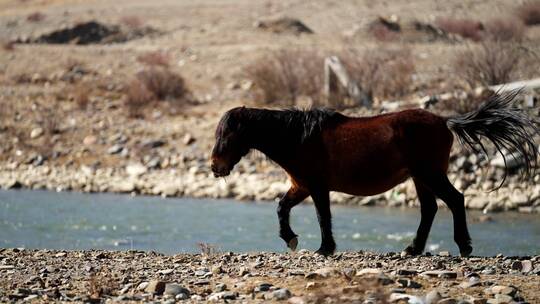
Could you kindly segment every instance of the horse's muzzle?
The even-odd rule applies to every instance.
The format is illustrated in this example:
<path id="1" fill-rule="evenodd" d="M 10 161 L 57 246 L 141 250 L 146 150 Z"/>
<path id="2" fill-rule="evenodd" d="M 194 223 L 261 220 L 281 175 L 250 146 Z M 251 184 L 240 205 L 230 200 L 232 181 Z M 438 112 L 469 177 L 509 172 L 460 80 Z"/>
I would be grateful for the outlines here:
<path id="1" fill-rule="evenodd" d="M 214 174 L 214 177 L 219 178 L 217 177 L 221 177 L 228 176 L 230 173 L 230 169 L 225 167 L 226 166 L 220 166 L 212 162 L 211 169 Z"/>

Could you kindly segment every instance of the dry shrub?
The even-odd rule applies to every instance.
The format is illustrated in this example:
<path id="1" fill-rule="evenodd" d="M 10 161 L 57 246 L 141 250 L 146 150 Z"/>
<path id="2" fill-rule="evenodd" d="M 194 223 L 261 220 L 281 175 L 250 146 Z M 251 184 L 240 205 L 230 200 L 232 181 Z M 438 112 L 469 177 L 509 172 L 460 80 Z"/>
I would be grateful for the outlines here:
<path id="1" fill-rule="evenodd" d="M 153 52 L 149 52 L 144 54 L 137 57 L 137 61 L 146 65 L 150 66 L 154 66 L 169 67 L 170 63 L 170 57 L 167 53 L 160 51 L 155 51 Z"/>
<path id="2" fill-rule="evenodd" d="M 479 85 L 487 86 L 505 83 L 511 80 L 517 68 L 522 54 L 519 48 L 515 44 L 498 41 L 484 41 L 478 45 L 470 46 L 464 51 L 460 52 L 454 61 L 454 71 L 473 88 Z"/>
<path id="3" fill-rule="evenodd" d="M 39 22 L 43 21 L 46 17 L 46 15 L 40 12 L 35 12 L 27 16 L 26 20 L 30 22 Z"/>
<path id="4" fill-rule="evenodd" d="M 141 117 L 145 108 L 149 105 L 159 101 L 168 101 L 170 105 L 177 107 L 192 102 L 191 94 L 185 83 L 183 77 L 165 68 L 154 67 L 145 69 L 136 74 L 136 77 L 127 85 L 126 92 L 126 103 L 130 116 L 135 117 Z"/>
<path id="5" fill-rule="evenodd" d="M 352 78 L 358 83 L 362 90 L 372 97 L 376 97 L 380 99 L 401 97 L 410 92 L 412 83 L 412 75 L 415 71 L 415 67 L 414 60 L 410 51 L 406 49 L 371 49 L 363 52 L 353 51 L 347 51 L 341 56 L 345 66 Z"/>
<path id="6" fill-rule="evenodd" d="M 188 92 L 183 77 L 167 69 L 152 67 L 141 71 L 136 74 L 136 78 L 153 94 L 157 100 L 178 99 L 184 97 Z"/>
<path id="7" fill-rule="evenodd" d="M 274 53 L 268 56 L 264 56 L 245 67 L 244 72 L 248 78 L 252 80 L 255 88 L 256 99 L 263 104 L 273 104 L 290 106 L 295 104 L 296 100 L 300 97 L 310 97 L 314 103 L 319 101 L 321 97 L 324 73 L 324 58 L 318 53 L 312 51 L 292 50 L 282 50 Z"/>
<path id="8" fill-rule="evenodd" d="M 87 292 L 90 299 L 100 299 L 105 296 L 114 295 L 114 292 L 120 287 L 117 281 L 113 279 L 111 272 L 107 269 L 103 269 L 96 273 L 91 273 L 89 278 L 87 282 Z"/>
<path id="9" fill-rule="evenodd" d="M 484 28 L 481 22 L 470 19 L 441 18 L 438 18 L 435 22 L 436 26 L 444 31 L 448 33 L 456 34 L 464 38 L 470 39 L 474 41 L 480 41 L 482 38 L 482 32 Z"/>
<path id="10" fill-rule="evenodd" d="M 86 84 L 80 84 L 75 86 L 73 90 L 72 95 L 73 100 L 77 106 L 80 110 L 85 110 L 87 109 L 90 102 L 90 89 L 88 85 Z"/>
<path id="11" fill-rule="evenodd" d="M 199 242 L 201 243 L 197 243 L 197 247 L 198 247 L 200 251 L 203 256 L 211 256 L 216 254 L 220 252 L 218 246 L 207 243 Z"/>
<path id="12" fill-rule="evenodd" d="M 15 49 L 15 42 L 13 41 L 2 41 L 1 44 L 2 49 L 6 51 L 14 51 Z"/>
<path id="13" fill-rule="evenodd" d="M 384 42 L 394 41 L 398 39 L 399 37 L 399 31 L 393 30 L 387 26 L 381 23 L 375 23 L 370 27 L 369 31 L 374 38 L 379 41 Z"/>
<path id="14" fill-rule="evenodd" d="M 528 25 L 528 26 L 540 24 L 540 1 L 529 1 L 517 8 L 516 13 L 518 17 L 518 18 L 522 20 L 524 24 Z"/>
<path id="15" fill-rule="evenodd" d="M 525 27 L 523 23 L 519 20 L 511 18 L 495 18 L 485 23 L 485 29 L 484 38 L 491 40 L 504 41 L 512 41 L 521 42 L 525 35 Z"/>
<path id="16" fill-rule="evenodd" d="M 130 15 L 128 16 L 124 16 L 120 19 L 120 23 L 121 23 L 131 29 L 137 29 L 141 28 L 144 24 L 144 21 L 138 16 Z"/>

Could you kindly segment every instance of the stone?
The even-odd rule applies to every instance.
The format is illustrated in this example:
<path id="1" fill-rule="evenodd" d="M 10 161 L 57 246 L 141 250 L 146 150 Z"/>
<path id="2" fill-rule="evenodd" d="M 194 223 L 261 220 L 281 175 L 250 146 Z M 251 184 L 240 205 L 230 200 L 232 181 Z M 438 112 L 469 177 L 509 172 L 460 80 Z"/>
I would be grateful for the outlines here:
<path id="1" fill-rule="evenodd" d="M 96 144 L 98 139 L 96 136 L 92 135 L 87 135 L 83 140 L 83 145 L 88 146 L 92 146 Z"/>
<path id="2" fill-rule="evenodd" d="M 404 269 L 398 269 L 396 272 L 397 275 L 404 276 L 413 276 L 417 274 L 418 272 L 416 270 Z"/>
<path id="3" fill-rule="evenodd" d="M 139 163 L 134 163 L 126 166 L 126 173 L 129 175 L 133 176 L 138 177 L 146 173 L 147 172 L 147 168 L 143 165 Z"/>
<path id="4" fill-rule="evenodd" d="M 470 209 L 474 209 L 481 210 L 483 209 L 489 204 L 490 198 L 486 196 L 482 195 L 478 195 L 473 197 L 468 200 L 466 200 L 466 206 Z"/>
<path id="5" fill-rule="evenodd" d="M 397 282 L 402 286 L 400 287 L 407 288 L 421 288 L 422 286 L 422 285 L 416 282 L 409 279 L 403 278 L 397 280 Z"/>
<path id="6" fill-rule="evenodd" d="M 190 145 L 196 141 L 194 137 L 189 133 L 188 133 L 184 135 L 182 142 L 186 145 Z"/>
<path id="7" fill-rule="evenodd" d="M 356 276 L 373 275 L 379 275 L 383 273 L 381 269 L 375 268 L 364 268 L 363 270 L 357 271 Z"/>
<path id="8" fill-rule="evenodd" d="M 533 264 L 531 260 L 522 260 L 521 263 L 521 271 L 524 273 L 528 273 L 532 271 L 534 269 Z"/>
<path id="9" fill-rule="evenodd" d="M 330 267 L 325 267 L 327 268 L 322 268 L 310 273 L 309 273 L 305 276 L 307 280 L 308 279 L 318 279 L 327 278 L 334 275 L 339 274 L 339 272 L 337 269 Z"/>
<path id="10" fill-rule="evenodd" d="M 178 284 L 174 283 L 168 283 L 170 284 L 166 284 L 165 287 L 163 294 L 166 295 L 170 295 L 174 297 L 177 295 L 182 293 L 187 295 L 189 298 L 190 294 L 190 290 Z"/>
<path id="11" fill-rule="evenodd" d="M 166 286 L 166 283 L 162 281 L 157 280 L 153 280 L 151 281 L 150 281 L 145 289 L 145 292 L 158 295 L 163 294 L 164 291 Z"/>
<path id="12" fill-rule="evenodd" d="M 496 286 L 492 286 L 490 289 L 493 294 L 500 294 L 513 296 L 516 292 L 516 290 L 514 287 L 501 285 L 494 285 Z"/>
<path id="13" fill-rule="evenodd" d="M 438 301 L 442 299 L 442 297 L 439 291 L 437 290 L 432 290 L 426 294 L 425 299 L 425 304 L 434 304 L 438 303 Z"/>
<path id="14" fill-rule="evenodd" d="M 212 301 L 214 302 L 224 300 L 234 300 L 238 297 L 238 293 L 230 291 L 222 291 L 224 292 L 219 292 L 211 295 L 208 297 L 208 301 Z"/>
<path id="15" fill-rule="evenodd" d="M 279 301 L 280 300 L 285 300 L 289 299 L 292 295 L 290 291 L 289 290 L 285 288 L 274 290 L 272 294 L 274 299 Z"/>
<path id="16" fill-rule="evenodd" d="M 142 147 L 151 149 L 160 147 L 166 144 L 166 141 L 164 140 L 158 139 L 156 140 L 148 139 L 144 141 L 141 144 Z"/>
<path id="17" fill-rule="evenodd" d="M 452 256 L 451 255 L 449 251 L 441 251 L 440 253 L 439 251 L 439 256 L 446 257 Z"/>
<path id="18" fill-rule="evenodd" d="M 124 149 L 124 147 L 122 145 L 118 144 L 111 146 L 107 151 L 108 154 L 112 154 L 112 155 L 121 153 Z"/>
<path id="19" fill-rule="evenodd" d="M 30 138 L 33 139 L 37 138 L 43 135 L 44 133 L 44 129 L 40 127 L 39 127 L 32 129 L 30 133 Z"/>
<path id="20" fill-rule="evenodd" d="M 416 296 L 401 293 L 397 293 L 393 292 L 395 293 L 391 293 L 388 300 L 391 302 L 406 303 L 402 301 L 406 301 L 409 304 L 424 304 L 424 301 L 420 298 Z"/>
<path id="21" fill-rule="evenodd" d="M 227 285 L 223 283 L 219 283 L 217 284 L 216 284 L 215 288 L 215 292 L 221 292 L 226 290 L 227 289 Z"/>
<path id="22" fill-rule="evenodd" d="M 307 303 L 305 299 L 301 297 L 296 296 L 294 297 L 289 298 L 288 303 L 293 304 L 305 304 Z"/>
<path id="23" fill-rule="evenodd" d="M 458 300 L 451 298 L 444 298 L 446 299 L 442 299 L 437 302 L 437 304 L 457 304 L 458 302 Z"/>
<path id="24" fill-rule="evenodd" d="M 254 292 L 262 292 L 269 291 L 270 289 L 273 285 L 269 283 L 262 283 L 260 284 L 254 288 Z"/>
<path id="25" fill-rule="evenodd" d="M 453 279 L 457 278 L 457 272 L 442 270 L 435 270 L 431 271 L 427 271 L 423 272 L 420 274 L 421 276 L 430 277 L 435 277 L 449 279 Z"/>

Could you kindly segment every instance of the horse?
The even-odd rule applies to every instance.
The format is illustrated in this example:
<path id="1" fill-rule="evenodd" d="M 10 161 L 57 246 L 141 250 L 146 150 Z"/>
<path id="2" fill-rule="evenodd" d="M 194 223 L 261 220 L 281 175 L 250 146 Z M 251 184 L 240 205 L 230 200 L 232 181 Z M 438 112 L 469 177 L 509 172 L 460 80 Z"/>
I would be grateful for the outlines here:
<path id="1" fill-rule="evenodd" d="M 279 235 L 293 252 L 298 245 L 298 238 L 289 225 L 290 210 L 309 196 L 313 199 L 320 228 L 321 244 L 316 253 L 326 256 L 334 254 L 336 246 L 333 236 L 329 192 L 336 191 L 359 196 L 368 196 L 382 193 L 412 177 L 420 205 L 421 219 L 414 240 L 403 250 L 404 255 L 422 255 L 437 209 L 436 198 L 442 199 L 453 215 L 454 240 L 462 256 L 469 256 L 473 250 L 467 225 L 463 194 L 452 185 L 447 176 L 451 148 L 455 134 L 461 143 L 475 152 L 488 154 L 482 137 L 493 144 L 506 163 L 505 151 L 515 151 L 512 157 L 521 157 L 524 164 L 520 170 L 521 176 L 529 176 L 537 166 L 538 149 L 532 137 L 538 133 L 537 122 L 515 104 L 519 90 L 490 95 L 476 110 L 469 113 L 447 117 L 440 116 L 423 109 L 411 109 L 368 117 L 350 117 L 329 109 L 313 109 L 309 110 L 289 109 L 278 110 L 237 107 L 226 112 L 219 121 L 215 134 L 215 144 L 211 156 L 211 168 L 216 178 L 229 175 L 234 166 L 252 149 L 258 150 L 284 169 L 290 178 L 291 187 L 280 200 L 277 209 L 279 224 Z"/>

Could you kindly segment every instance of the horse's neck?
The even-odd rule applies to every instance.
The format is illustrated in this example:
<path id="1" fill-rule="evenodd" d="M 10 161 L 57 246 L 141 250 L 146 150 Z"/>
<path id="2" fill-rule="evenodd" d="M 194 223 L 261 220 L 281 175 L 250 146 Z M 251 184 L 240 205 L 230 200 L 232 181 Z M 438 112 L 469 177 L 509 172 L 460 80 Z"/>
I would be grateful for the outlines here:
<path id="1" fill-rule="evenodd" d="M 251 148 L 258 150 L 275 162 L 284 167 L 286 166 L 291 155 L 291 143 L 294 143 L 293 132 L 289 132 L 284 124 L 276 119 L 274 120 L 253 122 L 251 128 L 251 137 L 250 135 Z"/>

